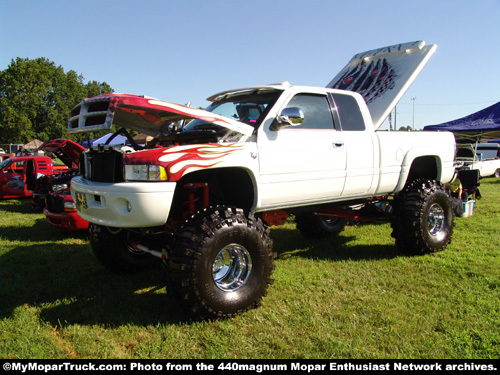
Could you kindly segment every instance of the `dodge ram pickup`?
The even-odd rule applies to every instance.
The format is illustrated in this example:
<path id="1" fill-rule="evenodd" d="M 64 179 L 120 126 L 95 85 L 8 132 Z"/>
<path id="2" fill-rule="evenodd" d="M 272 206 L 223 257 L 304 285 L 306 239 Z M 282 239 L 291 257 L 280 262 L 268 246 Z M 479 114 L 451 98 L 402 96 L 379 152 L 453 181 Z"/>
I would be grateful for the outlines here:
<path id="1" fill-rule="evenodd" d="M 102 95 L 84 100 L 72 110 L 68 124 L 69 132 L 109 129 L 113 123 L 130 139 L 130 145 L 117 147 L 103 145 L 86 151 L 80 166 L 80 174 L 72 179 L 71 189 L 80 216 L 90 222 L 90 243 L 95 256 L 108 269 L 115 272 L 130 272 L 150 267 L 163 258 L 168 291 L 191 316 L 208 319 L 230 317 L 259 306 L 270 282 L 275 256 L 268 226 L 283 224 L 292 213 L 299 230 L 309 238 L 339 234 L 348 217 L 379 219 L 391 221 L 396 245 L 407 254 L 423 254 L 443 250 L 451 240 L 454 216 L 450 197 L 442 186 L 454 177 L 455 140 L 452 133 L 376 131 L 437 47 L 423 42 L 411 42 L 357 54 L 326 88 L 294 86 L 287 82 L 223 91 L 208 98 L 212 105 L 203 110 L 142 96 L 123 94 Z M 135 144 L 127 129 L 154 136 L 145 146 Z"/>

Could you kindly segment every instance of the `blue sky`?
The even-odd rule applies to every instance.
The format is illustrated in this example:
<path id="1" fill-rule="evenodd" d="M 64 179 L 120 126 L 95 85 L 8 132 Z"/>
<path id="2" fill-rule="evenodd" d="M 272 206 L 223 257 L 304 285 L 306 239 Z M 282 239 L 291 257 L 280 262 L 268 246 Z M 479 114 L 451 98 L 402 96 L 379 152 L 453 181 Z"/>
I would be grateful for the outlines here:
<path id="1" fill-rule="evenodd" d="M 438 49 L 420 75 L 397 106 L 397 127 L 415 124 L 415 128 L 456 119 L 500 101 L 500 0 L 233 0 L 81 0 L 0 0 L 0 70 L 5 70 L 15 57 L 32 58 L 45 57 L 64 68 L 82 74 L 86 80 L 106 81 L 117 92 L 146 95 L 181 104 L 191 101 L 193 106 L 207 106 L 205 98 L 221 90 L 286 81 L 299 85 L 325 86 L 355 53 L 404 42 L 421 40 L 438 45 Z"/>

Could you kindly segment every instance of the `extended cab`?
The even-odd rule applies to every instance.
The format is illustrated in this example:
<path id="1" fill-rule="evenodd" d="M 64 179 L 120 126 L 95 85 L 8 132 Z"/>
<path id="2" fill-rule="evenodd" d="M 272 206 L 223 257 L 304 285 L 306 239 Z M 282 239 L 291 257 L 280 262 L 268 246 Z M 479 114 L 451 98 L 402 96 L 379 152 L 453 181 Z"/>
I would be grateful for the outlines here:
<path id="1" fill-rule="evenodd" d="M 397 246 L 404 252 L 420 254 L 442 250 L 450 243 L 453 227 L 453 211 L 450 198 L 442 186 L 454 177 L 455 140 L 451 133 L 401 132 L 382 132 L 376 131 L 434 51 L 436 46 L 415 42 L 375 50 L 356 55 L 326 88 L 298 86 L 283 83 L 224 91 L 210 97 L 211 104 L 205 111 L 142 96 L 109 94 L 84 100 L 72 111 L 68 126 L 70 132 L 110 128 L 112 124 L 156 137 L 144 147 L 136 145 L 121 147 L 100 146 L 86 151 L 80 167 L 81 175 L 73 178 L 71 188 L 80 216 L 89 221 L 91 246 L 97 258 L 109 269 L 116 272 L 134 271 L 151 265 L 155 256 L 163 259 L 166 269 L 168 290 L 188 312 L 195 316 L 213 318 L 235 315 L 259 305 L 271 280 L 274 257 L 268 226 L 283 224 L 292 213 L 301 232 L 310 237 L 334 235 L 341 231 L 347 217 L 391 220 Z M 191 121 L 184 126 L 178 124 L 186 119 Z"/>

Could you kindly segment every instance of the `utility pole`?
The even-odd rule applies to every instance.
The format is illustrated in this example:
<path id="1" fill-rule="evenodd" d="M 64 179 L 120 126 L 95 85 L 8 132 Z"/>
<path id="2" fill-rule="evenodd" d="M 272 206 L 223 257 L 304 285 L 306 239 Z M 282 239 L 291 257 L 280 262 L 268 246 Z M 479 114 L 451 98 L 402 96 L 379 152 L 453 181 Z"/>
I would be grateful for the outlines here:
<path id="1" fill-rule="evenodd" d="M 394 111 L 394 130 L 397 130 L 397 106 L 395 106 Z"/>
<path id="2" fill-rule="evenodd" d="M 414 124 L 415 116 L 415 103 L 416 97 L 412 97 L 411 99 L 413 102 L 413 116 L 412 125 L 412 129 L 415 130 Z"/>

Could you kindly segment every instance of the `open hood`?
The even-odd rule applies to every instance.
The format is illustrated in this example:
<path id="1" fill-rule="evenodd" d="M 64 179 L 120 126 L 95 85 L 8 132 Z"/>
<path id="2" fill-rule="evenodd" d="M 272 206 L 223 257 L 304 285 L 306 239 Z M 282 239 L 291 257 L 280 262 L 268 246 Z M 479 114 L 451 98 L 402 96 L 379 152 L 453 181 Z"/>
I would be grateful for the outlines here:
<path id="1" fill-rule="evenodd" d="M 126 94 L 106 94 L 83 100 L 72 110 L 68 124 L 68 133 L 102 130 L 110 130 L 112 123 L 147 135 L 155 136 L 160 133 L 160 126 L 167 125 L 186 119 L 196 119 L 222 126 L 247 136 L 251 135 L 254 130 L 252 126 L 203 110 L 164 101 L 149 97 Z"/>
<path id="2" fill-rule="evenodd" d="M 348 63 L 326 87 L 357 92 L 363 96 L 367 104 L 371 114 L 375 129 L 379 128 L 416 78 L 437 48 L 437 45 L 426 45 L 424 41 L 415 41 L 372 50 L 354 55 Z"/>
<path id="3" fill-rule="evenodd" d="M 65 139 L 55 139 L 47 141 L 41 145 L 39 149 L 46 152 L 51 152 L 54 154 L 69 168 L 73 170 L 78 170 L 79 160 L 81 153 L 87 149 L 71 140 Z"/>

